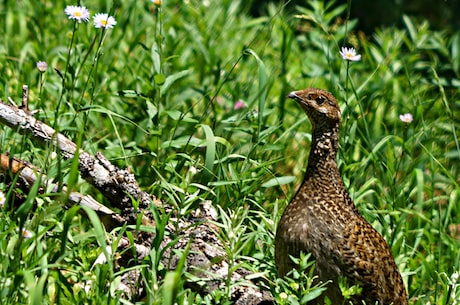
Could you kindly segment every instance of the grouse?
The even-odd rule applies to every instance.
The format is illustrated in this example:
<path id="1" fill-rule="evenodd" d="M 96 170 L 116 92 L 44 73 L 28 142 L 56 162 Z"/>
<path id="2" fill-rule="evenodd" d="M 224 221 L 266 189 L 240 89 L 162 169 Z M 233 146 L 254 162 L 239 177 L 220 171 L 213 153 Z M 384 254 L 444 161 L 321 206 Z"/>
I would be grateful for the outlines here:
<path id="1" fill-rule="evenodd" d="M 291 93 L 287 96 L 297 101 L 306 113 L 312 125 L 312 140 L 306 173 L 302 184 L 281 217 L 276 233 L 275 244 L 275 261 L 279 275 L 283 277 L 296 266 L 290 257 L 300 257 L 300 253 L 310 253 L 315 262 L 314 269 L 317 280 L 327 284 L 327 290 L 319 297 L 307 304 L 323 304 L 327 296 L 332 305 L 349 304 L 361 304 L 400 305 L 407 305 L 408 301 L 404 284 L 389 247 L 384 239 L 359 213 L 343 184 L 336 161 L 339 142 L 338 138 L 341 121 L 341 113 L 336 98 L 330 93 L 321 89 L 309 88 Z M 346 304 L 339 287 L 339 278 L 345 278 L 349 286 L 358 285 L 361 289 L 360 293 L 351 297 Z"/>

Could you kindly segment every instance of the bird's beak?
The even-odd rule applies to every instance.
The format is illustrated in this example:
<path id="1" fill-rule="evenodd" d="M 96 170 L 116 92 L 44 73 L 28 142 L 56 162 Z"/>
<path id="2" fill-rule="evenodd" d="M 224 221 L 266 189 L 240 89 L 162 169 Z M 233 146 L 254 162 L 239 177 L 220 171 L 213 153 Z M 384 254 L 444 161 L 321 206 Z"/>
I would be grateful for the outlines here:
<path id="1" fill-rule="evenodd" d="M 295 91 L 291 92 L 286 96 L 289 98 L 294 99 L 298 99 L 299 97 L 296 93 Z"/>

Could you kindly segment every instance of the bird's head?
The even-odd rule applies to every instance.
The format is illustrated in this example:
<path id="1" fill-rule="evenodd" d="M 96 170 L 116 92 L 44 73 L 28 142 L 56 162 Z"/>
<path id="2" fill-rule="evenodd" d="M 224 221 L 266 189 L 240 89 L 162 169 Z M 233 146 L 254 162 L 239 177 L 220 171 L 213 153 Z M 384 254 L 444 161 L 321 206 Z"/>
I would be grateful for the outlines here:
<path id="1" fill-rule="evenodd" d="M 341 112 L 335 97 L 330 93 L 324 90 L 315 88 L 307 88 L 307 89 L 296 91 L 289 93 L 288 97 L 297 101 L 305 111 L 313 125 L 319 127 L 324 126 L 324 127 L 328 126 L 333 127 L 339 125 L 341 121 Z"/>

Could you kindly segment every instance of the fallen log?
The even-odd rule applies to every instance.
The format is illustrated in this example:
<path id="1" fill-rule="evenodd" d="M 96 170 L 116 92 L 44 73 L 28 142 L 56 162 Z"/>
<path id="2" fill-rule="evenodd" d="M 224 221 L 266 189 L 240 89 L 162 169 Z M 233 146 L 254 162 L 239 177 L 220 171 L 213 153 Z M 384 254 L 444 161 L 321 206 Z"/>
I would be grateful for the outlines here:
<path id="1" fill-rule="evenodd" d="M 185 267 L 188 272 L 196 274 L 203 280 L 201 286 L 192 281 L 189 288 L 199 293 L 205 294 L 224 285 L 230 279 L 237 284 L 233 285 L 231 298 L 234 304 L 272 304 L 273 300 L 269 293 L 258 288 L 252 280 L 245 279 L 251 277 L 252 273 L 242 268 L 233 272 L 229 271 L 228 258 L 225 251 L 225 246 L 219 237 L 220 229 L 214 224 L 218 219 L 218 213 L 210 201 L 203 201 L 198 209 L 188 218 L 181 217 L 174 208 L 141 190 L 134 175 L 127 170 L 119 168 L 98 152 L 95 157 L 81 149 L 72 141 L 43 122 L 36 119 L 30 111 L 6 103 L 0 100 L 0 123 L 10 127 L 21 134 L 27 135 L 38 143 L 54 146 L 64 159 L 78 157 L 80 174 L 82 178 L 102 193 L 114 207 L 120 209 L 120 213 L 116 213 L 111 209 L 99 203 L 90 196 L 68 191 L 66 186 L 56 184 L 51 188 L 57 192 L 69 194 L 66 205 L 71 206 L 76 204 L 90 208 L 96 212 L 108 230 L 125 224 L 133 231 L 133 244 L 125 235 L 118 239 L 117 251 L 123 254 L 118 256 L 118 269 L 132 267 L 132 262 L 141 262 L 148 254 L 152 247 L 155 237 L 154 230 L 133 230 L 140 216 L 142 226 L 154 228 L 156 223 L 154 212 L 164 212 L 160 217 L 169 217 L 165 228 L 168 234 L 164 234 L 159 246 L 167 248 L 161 261 L 172 270 L 178 265 L 178 258 L 174 250 L 186 251 L 187 257 Z M 42 175 L 40 169 L 27 162 L 5 153 L 0 155 L 0 172 L 20 175 L 21 187 L 28 188 L 39 180 L 44 185 L 54 184 L 52 180 Z M 120 286 L 125 298 L 134 301 L 143 295 L 142 286 L 139 288 L 140 272 L 135 269 L 123 274 Z M 104 263 L 107 250 L 94 263 Z M 139 204 L 137 210 L 132 206 L 135 199 Z M 136 251 L 125 251 L 133 246 Z M 133 260 L 132 253 L 136 253 L 137 257 Z M 173 241 L 171 236 L 177 236 L 177 240 Z"/>

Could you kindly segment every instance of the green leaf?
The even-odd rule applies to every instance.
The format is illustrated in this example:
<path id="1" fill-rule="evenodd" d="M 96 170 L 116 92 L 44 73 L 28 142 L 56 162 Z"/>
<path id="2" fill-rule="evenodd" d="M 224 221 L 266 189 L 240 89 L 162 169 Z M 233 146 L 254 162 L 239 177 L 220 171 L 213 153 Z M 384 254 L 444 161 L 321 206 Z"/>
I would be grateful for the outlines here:
<path id="1" fill-rule="evenodd" d="M 216 140 L 214 134 L 212 130 L 208 125 L 202 124 L 201 125 L 205 133 L 206 139 L 206 144 L 205 165 L 205 169 L 204 173 L 206 182 L 207 181 L 209 181 L 211 177 L 213 172 L 213 168 L 216 155 Z"/>
<path id="2" fill-rule="evenodd" d="M 189 136 L 184 136 L 171 140 L 162 142 L 161 146 L 160 147 L 164 149 L 170 147 L 181 148 L 187 145 L 189 145 L 193 147 L 197 147 L 202 145 L 203 144 L 203 140 L 195 137 L 190 138 Z"/>
<path id="3" fill-rule="evenodd" d="M 155 43 L 153 43 L 151 52 L 152 60 L 155 72 L 159 73 L 161 70 L 161 62 L 160 51 L 157 44 Z"/>
<path id="4" fill-rule="evenodd" d="M 295 181 L 296 177 L 294 176 L 283 176 L 281 177 L 277 177 L 273 178 L 262 184 L 262 187 L 268 188 L 271 187 L 283 185 L 291 183 L 294 181 Z"/>
<path id="5" fill-rule="evenodd" d="M 96 240 L 105 256 L 109 265 L 112 266 L 112 258 L 111 254 L 107 251 L 106 233 L 101 221 L 95 211 L 90 208 L 85 206 L 81 206 L 81 209 L 83 209 L 87 215 L 93 227 Z M 112 272 L 113 268 L 109 268 L 110 272 Z"/>
<path id="6" fill-rule="evenodd" d="M 181 121 L 189 123 L 193 123 L 195 124 L 199 123 L 198 120 L 188 117 L 182 112 L 181 112 L 177 110 L 169 110 L 165 112 L 169 115 L 167 116 L 171 117 L 173 120 L 177 121 Z"/>
<path id="7" fill-rule="evenodd" d="M 143 96 L 142 94 L 137 92 L 136 90 L 127 89 L 125 90 L 121 90 L 117 92 L 118 96 L 123 97 L 134 98 L 136 97 Z"/>
<path id="8" fill-rule="evenodd" d="M 183 70 L 183 71 L 170 75 L 165 79 L 164 84 L 162 84 L 162 86 L 160 90 L 160 94 L 163 95 L 164 95 L 174 82 L 181 78 L 182 78 L 190 74 L 192 72 L 189 70 Z"/>
<path id="9" fill-rule="evenodd" d="M 31 211 L 33 206 L 35 197 L 37 196 L 41 181 L 39 178 L 32 186 L 26 199 L 19 207 L 16 211 L 15 213 L 15 217 L 20 218 L 22 223 L 27 217 Z"/>
<path id="10" fill-rule="evenodd" d="M 35 280 L 28 282 L 27 285 L 29 289 L 31 298 L 29 299 L 31 300 L 29 304 L 32 305 L 38 305 L 46 303 L 44 299 L 44 286 L 48 279 L 48 275 L 45 271 L 41 276 L 38 281 Z M 30 273 L 29 272 L 25 273 L 30 275 Z"/>
<path id="11" fill-rule="evenodd" d="M 327 288 L 319 288 L 315 290 L 314 290 L 311 292 L 310 292 L 302 298 L 302 304 L 304 304 L 309 301 L 313 300 L 320 296 L 326 289 Z"/>
<path id="12" fill-rule="evenodd" d="M 157 107 L 152 103 L 148 101 L 146 101 L 147 107 L 147 112 L 149 116 L 149 118 L 153 118 L 157 115 L 158 111 Z"/>
<path id="13" fill-rule="evenodd" d="M 174 271 L 168 271 L 165 276 L 163 288 L 163 300 L 162 305 L 171 305 L 176 304 L 178 294 L 179 290 L 183 284 L 183 274 L 187 256 L 190 250 L 191 241 L 189 241 L 186 248 L 182 254 L 176 253 L 180 258 L 176 267 Z"/>

